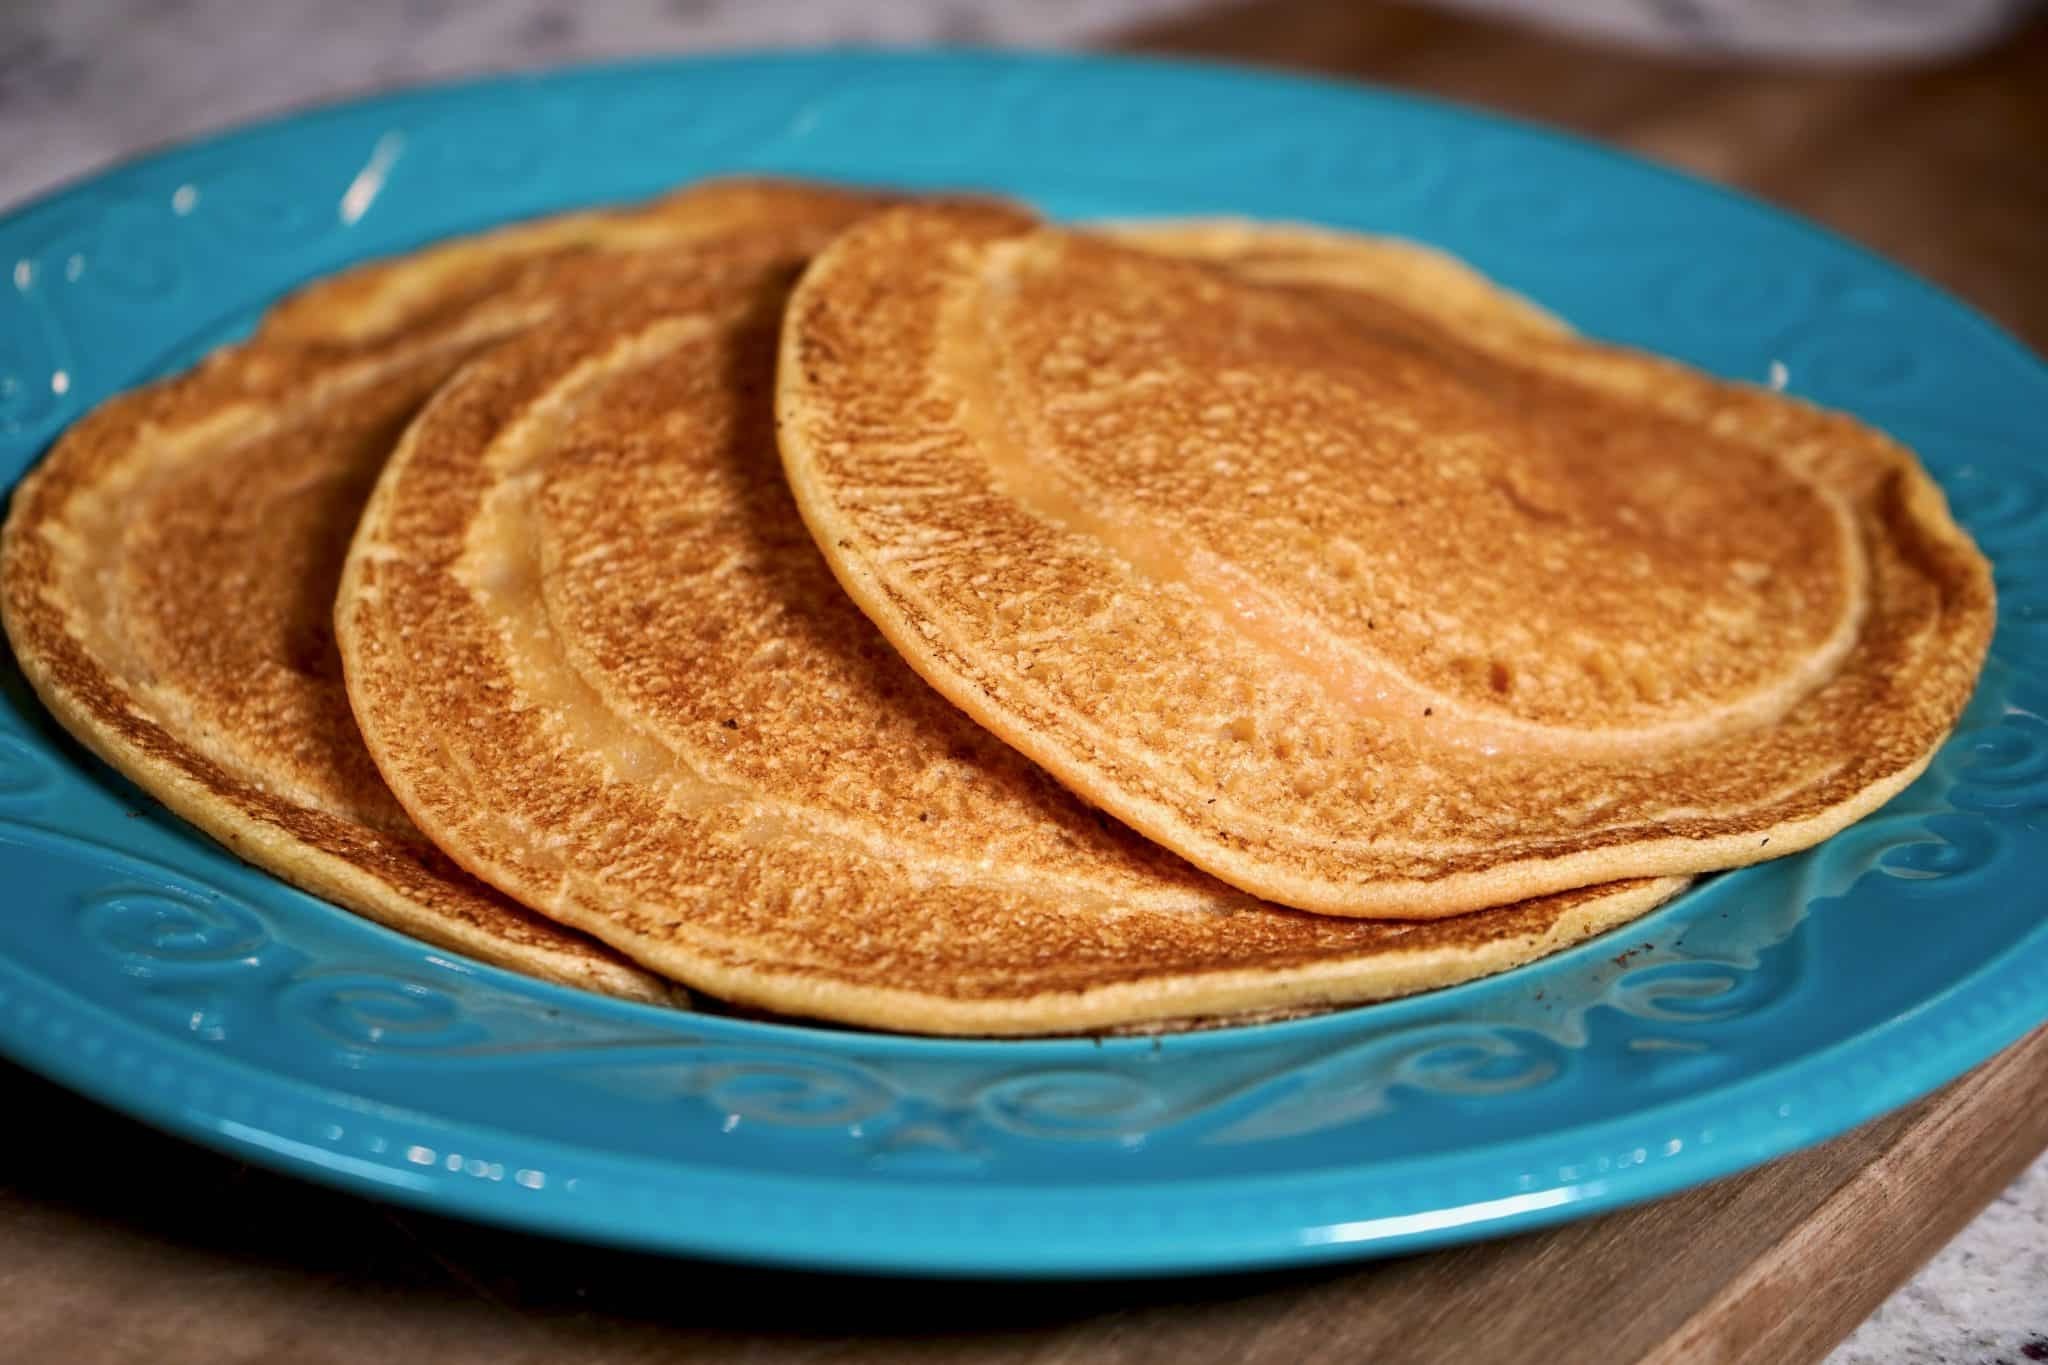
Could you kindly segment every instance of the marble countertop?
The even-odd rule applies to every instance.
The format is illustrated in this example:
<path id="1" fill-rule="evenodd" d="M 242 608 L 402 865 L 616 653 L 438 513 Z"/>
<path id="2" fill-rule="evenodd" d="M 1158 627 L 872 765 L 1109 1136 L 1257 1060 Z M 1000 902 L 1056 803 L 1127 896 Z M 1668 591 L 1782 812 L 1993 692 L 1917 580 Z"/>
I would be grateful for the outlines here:
<path id="1" fill-rule="evenodd" d="M 1014 5 L 988 0 L 819 0 L 800 6 L 754 4 L 741 0 L 625 0 L 600 6 L 557 0 L 276 0 L 257 7 L 240 0 L 67 0 L 62 4 L 0 6 L 0 124 L 8 154 L 0 160 L 0 207 L 149 147 L 310 102 L 445 76 L 615 56 L 720 47 L 842 42 L 956 42 L 1045 45 L 1083 43 L 1196 6 L 1177 0 L 1049 0 Z M 2048 1360 L 2048 1156 L 2036 1163 L 1830 1357 L 1831 1365 L 1875 1365 L 1904 1361 L 1965 1365 L 2008 1365 Z"/>

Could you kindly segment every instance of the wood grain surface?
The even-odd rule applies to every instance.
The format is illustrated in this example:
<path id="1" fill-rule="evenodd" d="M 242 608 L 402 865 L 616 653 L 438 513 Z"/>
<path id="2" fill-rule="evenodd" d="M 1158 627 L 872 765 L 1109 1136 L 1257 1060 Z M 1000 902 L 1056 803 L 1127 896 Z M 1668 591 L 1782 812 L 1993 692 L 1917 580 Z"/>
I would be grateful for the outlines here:
<path id="1" fill-rule="evenodd" d="M 1197 1365 L 1201 1362 L 1685 1362 L 1804 1362 L 1825 1352 L 2048 1143 L 2048 1029 L 1926 1101 L 1819 1148 L 1672 1199 L 1550 1231 L 1386 1263 L 1327 1271 L 1140 1283 L 921 1284 L 742 1270 L 575 1246 L 384 1207 L 259 1171 L 159 1135 L 14 1070 L 0 1071 L 0 1112 L 34 1119 L 0 1125 L 0 1362 L 128 1365 L 435 1361 L 436 1365 L 631 1365 L 693 1361 L 852 1365 L 931 1362 L 989 1365 Z"/>
<path id="2" fill-rule="evenodd" d="M 2039 265 L 2048 243 L 2048 18 L 1978 56 L 1925 68 L 1744 65 L 1657 55 L 1404 5 L 1334 3 L 1330 0 L 1262 0 L 1223 7 L 1129 36 L 1127 46 L 1143 51 L 1249 62 L 1406 88 L 1566 128 L 1750 192 L 1815 219 L 1943 284 L 2040 348 L 2048 347 L 2048 282 Z"/>
<path id="3" fill-rule="evenodd" d="M 1674 1199 L 1550 1232 L 1350 1270 L 1135 1284 L 922 1285 L 746 1271 L 583 1248 L 404 1212 L 267 1174 L 154 1133 L 0 1065 L 0 1362 L 162 1363 L 407 1361 L 635 1365 L 640 1362 L 1002 1362 L 1196 1365 L 1200 1362 L 1807 1361 L 1820 1357 L 2048 1143 L 2048 1031 L 2042 1031 L 1933 1098 L 1819 1148 Z M 2038 26 L 1987 55 L 1922 70 L 1805 70 L 1669 60 L 1401 6 L 1272 0 L 1212 10 L 1128 37 L 1128 47 L 1287 66 L 1413 88 L 1562 125 L 1755 192 L 1811 216 L 1944 283 L 2039 347 L 2048 346 L 2048 74 L 2048 27 Z"/>

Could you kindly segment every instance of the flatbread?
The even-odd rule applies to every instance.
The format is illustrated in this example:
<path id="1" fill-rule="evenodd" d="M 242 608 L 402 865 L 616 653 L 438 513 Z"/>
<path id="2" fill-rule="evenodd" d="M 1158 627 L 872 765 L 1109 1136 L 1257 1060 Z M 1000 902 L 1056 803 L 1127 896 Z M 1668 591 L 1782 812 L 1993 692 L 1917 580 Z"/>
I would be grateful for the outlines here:
<path id="1" fill-rule="evenodd" d="M 1266 251 L 1251 228 L 1184 261 L 989 209 L 913 206 L 859 224 L 819 257 L 793 297 L 784 333 L 778 408 L 783 459 L 801 511 L 842 585 L 916 670 L 967 713 L 1085 798 L 1227 882 L 1272 900 L 1332 915 L 1436 917 L 1604 880 L 1732 867 L 1806 847 L 1873 809 L 1919 773 L 1970 695 L 1994 622 L 1990 571 L 1910 452 L 1848 417 L 1571 335 L 1536 309 L 1433 254 L 1394 243 L 1283 231 Z M 1186 253 L 1200 226 L 1165 231 L 1154 245 Z"/>
<path id="2" fill-rule="evenodd" d="M 530 223 L 349 272 L 312 286 L 274 308 L 249 343 L 220 351 L 190 373 L 112 399 L 74 427 L 16 492 L 0 550 L 0 608 L 22 669 L 55 716 L 88 747 L 235 853 L 309 891 L 432 943 L 553 980 L 632 998 L 681 1004 L 684 992 L 592 940 L 534 914 L 463 874 L 415 829 L 381 782 L 353 727 L 330 630 L 334 588 L 362 501 L 397 436 L 434 389 L 469 356 L 575 298 L 670 263 L 669 248 L 733 234 L 811 247 L 880 200 L 797 185 L 715 181 L 636 208 Z"/>
<path id="3" fill-rule="evenodd" d="M 1091 810 L 924 685 L 841 592 L 803 527 L 779 474 L 770 403 L 781 306 L 798 261 L 777 269 L 709 264 L 532 329 L 472 365 L 437 394 L 385 469 L 349 554 L 335 616 L 349 692 L 371 754 L 411 817 L 471 873 L 669 976 L 739 1007 L 884 1029 L 947 1034 L 1039 1034 L 1281 1016 L 1444 985 L 1515 965 L 1638 915 L 1677 890 L 1678 880 L 1633 881 L 1427 925 L 1344 921 L 1261 906 Z"/>

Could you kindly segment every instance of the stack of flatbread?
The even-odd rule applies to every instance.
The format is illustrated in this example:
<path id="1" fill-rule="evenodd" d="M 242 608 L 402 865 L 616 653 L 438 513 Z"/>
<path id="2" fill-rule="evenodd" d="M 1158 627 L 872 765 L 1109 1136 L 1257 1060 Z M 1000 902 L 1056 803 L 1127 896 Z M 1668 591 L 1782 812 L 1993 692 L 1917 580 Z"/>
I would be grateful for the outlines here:
<path id="1" fill-rule="evenodd" d="M 190 373 L 114 397 L 68 432 L 14 494 L 0 570 L 7 633 L 40 697 L 82 742 L 237 854 L 345 908 L 486 961 L 615 995 L 923 1033 L 1005 1035 L 1196 1027 L 1354 1005 L 1512 968 L 1645 913 L 1699 874 L 1804 849 L 1876 807 L 1921 771 L 1971 692 L 1994 620 L 1990 572 L 1911 453 L 1851 418 L 1573 335 L 1558 319 L 1425 247 L 1306 228 L 1221 220 L 1060 228 L 999 202 L 901 199 L 809 184 L 718 180 L 643 205 L 524 224 L 316 281 Z"/>

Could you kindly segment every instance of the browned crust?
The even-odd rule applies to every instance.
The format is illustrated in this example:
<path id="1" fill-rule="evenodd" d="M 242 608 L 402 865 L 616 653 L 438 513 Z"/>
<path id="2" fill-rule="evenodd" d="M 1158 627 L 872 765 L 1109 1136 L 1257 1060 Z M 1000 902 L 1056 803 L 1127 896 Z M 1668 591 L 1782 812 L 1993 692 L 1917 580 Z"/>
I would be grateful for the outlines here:
<path id="1" fill-rule="evenodd" d="M 84 644 L 77 605 L 64 590 L 53 539 L 72 534 L 67 512 L 81 493 L 146 455 L 151 431 L 220 417 L 238 407 L 250 409 L 325 371 L 318 363 L 255 368 L 237 351 L 215 356 L 200 371 L 113 399 L 78 424 L 16 490 L 0 545 L 0 613 L 23 673 L 51 712 L 76 739 L 229 850 L 308 891 L 419 938 L 556 981 L 635 999 L 667 1002 L 675 993 L 662 981 L 448 869 L 424 843 L 409 845 L 381 832 L 272 795 L 203 756 Z"/>
<path id="2" fill-rule="evenodd" d="M 1670 362 L 1560 336 L 1546 340 L 1525 304 L 1504 305 L 1498 326 L 1464 330 L 1496 359 L 1537 368 L 1768 448 L 1798 452 L 1816 481 L 1831 484 L 1854 502 L 1866 545 L 1885 554 L 1893 582 L 1911 576 L 1937 600 L 1930 618 L 1879 597 L 1845 672 L 1858 670 L 1853 685 L 1822 694 L 1847 712 L 1827 733 L 1842 751 L 1835 771 L 1758 809 L 1510 842 L 1477 851 L 1381 857 L 1371 835 L 1309 837 L 1288 828 L 1285 810 L 1242 811 L 1223 829 L 1202 792 L 1160 780 L 1156 769 L 1074 712 L 1033 696 L 930 604 L 909 574 L 871 554 L 876 538 L 843 498 L 833 463 L 857 458 L 863 442 L 902 441 L 898 415 L 918 411 L 917 376 L 932 354 L 938 291 L 948 268 L 981 245 L 1035 229 L 1027 219 L 912 208 L 879 216 L 844 236 L 813 263 L 792 299 L 784 329 L 777 416 L 784 462 L 804 518 L 844 588 L 928 683 L 1084 797 L 1223 880 L 1267 899 L 1331 915 L 1429 918 L 1631 875 L 1680 875 L 1742 865 L 1810 846 L 1880 806 L 1923 770 L 1969 697 L 1990 638 L 1995 613 L 1989 568 L 1909 451 L 1849 418 L 1770 393 L 1717 382 Z M 1289 247 L 1314 256 L 1308 277 L 1328 285 L 1330 239 L 1319 236 L 1311 249 L 1285 234 L 1259 263 L 1265 279 L 1286 281 Z M 1154 245 L 1183 252 L 1203 238 L 1199 228 L 1164 230 Z M 1446 324 L 1469 318 L 1474 294 L 1458 291 Z M 1700 761 L 1743 762 L 1739 746 Z M 1236 244 L 1196 253 L 1227 262 Z M 1423 309 L 1429 300 L 1416 292 L 1402 302 Z"/>
<path id="3" fill-rule="evenodd" d="M 83 744 L 235 853 L 302 888 L 415 937 L 550 980 L 637 1000 L 683 1005 L 688 997 L 675 985 L 466 876 L 416 831 L 380 829 L 271 791 L 263 770 L 236 772 L 208 755 L 186 722 L 152 703 L 89 641 L 122 628 L 116 620 L 95 618 L 66 584 L 59 546 L 79 543 L 78 507 L 117 481 L 146 478 L 168 443 L 211 429 L 253 428 L 318 389 L 343 389 L 412 367 L 443 374 L 478 346 L 531 320 L 563 294 L 612 283 L 629 251 L 742 232 L 812 234 L 881 201 L 770 181 L 726 181 L 692 187 L 643 207 L 543 220 L 343 273 L 299 291 L 268 313 L 254 341 L 213 355 L 192 372 L 113 398 L 76 425 L 16 490 L 0 547 L 0 612 L 24 673 L 53 715 Z"/>
<path id="4" fill-rule="evenodd" d="M 861 190 L 836 190 L 820 184 L 753 177 L 727 177 L 693 184 L 640 204 L 607 207 L 520 222 L 359 266 L 312 283 L 280 301 L 263 317 L 258 336 L 265 341 L 358 345 L 401 338 L 454 321 L 476 305 L 517 286 L 532 264 L 583 255 L 666 248 L 731 235 L 787 236 L 829 230 L 843 209 L 875 207 L 893 201 Z"/>
<path id="5" fill-rule="evenodd" d="M 661 642 L 699 604 L 678 602 L 675 626 L 649 625 L 630 653 L 601 653 L 575 621 L 550 617 L 549 635 L 576 661 L 573 689 L 560 702 L 524 685 L 502 622 L 488 613 L 461 564 L 479 552 L 476 527 L 510 480 L 492 452 L 511 432 L 556 431 L 539 455 L 519 454 L 520 479 L 547 479 L 550 462 L 583 473 L 660 433 L 672 464 L 718 427 L 719 393 L 683 396 L 689 378 L 735 363 L 710 342 L 662 351 L 649 373 L 673 378 L 593 401 L 563 387 L 655 335 L 745 336 L 780 298 L 778 273 L 738 265 L 721 275 L 707 262 L 691 273 L 537 328 L 489 355 L 443 389 L 391 457 L 365 511 L 344 572 L 335 618 L 351 700 L 376 764 L 414 820 L 471 872 L 695 988 L 744 1007 L 883 1029 L 962 1035 L 1044 1034 L 1336 1007 L 1443 985 L 1513 966 L 1639 915 L 1683 885 L 1676 878 L 1596 888 L 1426 926 L 1340 921 L 1249 904 L 1128 838 L 1094 863 L 1132 888 L 1127 903 L 1069 907 L 1075 876 L 1056 860 L 1006 868 L 994 889 L 924 860 L 925 849 L 878 826 L 828 833 L 833 821 L 809 809 L 832 772 L 799 767 L 778 784 L 681 802 L 590 751 L 555 713 L 592 704 L 632 713 L 631 678 L 653 689 L 690 673 Z M 797 692 L 841 687 L 837 713 L 878 726 L 923 715 L 905 741 L 940 758 L 964 747 L 974 730 L 943 704 L 922 712 L 888 672 L 871 685 L 852 667 L 791 678 Z M 983 782 L 1014 781 L 1020 804 L 976 827 L 984 837 L 1079 810 L 1050 785 L 1039 798 L 1000 749 L 978 771 Z M 800 604 L 808 629 L 868 628 L 835 591 Z M 522 598 L 557 604 L 566 571 L 560 566 Z M 664 607 L 659 590 L 645 601 L 606 600 L 621 615 Z M 770 732 L 760 743 L 808 753 L 804 734 Z M 810 898 L 784 915 L 770 897 L 793 885 Z M 743 835 L 762 816 L 783 830 L 764 845 Z M 707 729 L 747 743 L 750 721 Z M 1117 922 L 1115 952 L 1088 937 Z M 611 543 L 636 547 L 629 516 Z M 776 455 L 767 443 L 757 457 L 772 480 Z M 773 544 L 772 527 L 755 526 L 751 544 Z M 610 843 L 582 837 L 584 829 L 611 830 Z M 742 597 L 722 604 L 727 614 L 748 612 Z"/>

